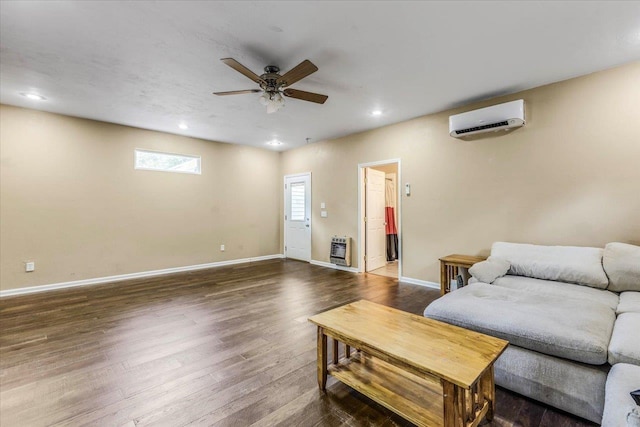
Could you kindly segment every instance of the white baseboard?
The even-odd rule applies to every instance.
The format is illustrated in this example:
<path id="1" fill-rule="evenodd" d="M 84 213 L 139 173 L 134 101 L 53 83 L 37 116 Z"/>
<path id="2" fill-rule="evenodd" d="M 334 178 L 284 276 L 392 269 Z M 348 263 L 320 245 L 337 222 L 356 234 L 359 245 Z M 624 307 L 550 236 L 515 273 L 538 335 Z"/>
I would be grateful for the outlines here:
<path id="1" fill-rule="evenodd" d="M 314 260 L 311 260 L 309 264 L 325 267 L 348 272 L 357 273 L 359 272 L 357 268 L 353 267 L 349 267 L 341 266 L 334 264 L 326 262 Z"/>
<path id="2" fill-rule="evenodd" d="M 192 271 L 216 267 L 274 259 L 284 258 L 283 253 L 263 256 L 215 262 L 203 264 L 179 267 L 133 273 L 81 280 L 44 285 L 0 291 L 0 297 L 28 294 L 58 289 L 100 284 L 138 278 L 142 278 L 181 272 Z"/>
<path id="3" fill-rule="evenodd" d="M 422 286 L 435 289 L 440 289 L 440 284 L 434 282 L 421 280 L 403 276 L 399 278 L 400 282 Z M 359 273 L 359 269 L 354 267 L 346 267 L 326 262 L 314 260 L 310 260 L 310 264 L 339 270 L 346 271 L 354 273 Z"/>
<path id="4" fill-rule="evenodd" d="M 283 253 L 263 256 L 231 260 L 202 264 L 156 270 L 110 276 L 44 285 L 0 291 L 0 297 L 4 297 L 42 292 L 51 290 L 68 288 L 100 284 L 138 278 L 143 278 L 180 272 L 193 271 L 204 269 L 259 261 L 284 258 Z M 358 269 L 354 267 L 346 267 L 322 261 L 311 260 L 310 264 L 358 274 Z M 423 286 L 435 289 L 440 289 L 440 285 L 434 282 L 426 281 L 403 276 L 398 280 L 401 282 Z"/>
<path id="5" fill-rule="evenodd" d="M 402 282 L 417 285 L 440 290 L 440 284 L 434 282 L 421 280 L 403 276 L 399 278 L 399 281 Z"/>

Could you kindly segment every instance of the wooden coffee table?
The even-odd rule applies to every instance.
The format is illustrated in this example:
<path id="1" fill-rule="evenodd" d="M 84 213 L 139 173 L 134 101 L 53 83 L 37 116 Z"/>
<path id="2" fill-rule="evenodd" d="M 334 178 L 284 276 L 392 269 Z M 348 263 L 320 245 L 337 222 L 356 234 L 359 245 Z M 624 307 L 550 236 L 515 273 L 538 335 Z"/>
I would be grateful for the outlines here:
<path id="1" fill-rule="evenodd" d="M 478 425 L 483 418 L 492 419 L 495 408 L 495 393 L 493 364 L 508 345 L 506 341 L 367 301 L 362 300 L 310 317 L 309 321 L 318 326 L 318 359 L 317 363 L 318 383 L 321 390 L 325 391 L 328 374 L 419 426 L 473 427 Z M 328 366 L 327 337 L 333 338 L 332 359 Z M 339 359 L 338 341 L 345 345 L 344 357 Z"/>

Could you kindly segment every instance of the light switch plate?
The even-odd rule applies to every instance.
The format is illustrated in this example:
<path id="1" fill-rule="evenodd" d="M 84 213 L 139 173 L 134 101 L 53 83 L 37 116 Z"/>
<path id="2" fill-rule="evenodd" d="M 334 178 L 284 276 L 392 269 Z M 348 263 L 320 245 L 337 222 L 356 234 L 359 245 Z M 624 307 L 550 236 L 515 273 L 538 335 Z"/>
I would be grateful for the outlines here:
<path id="1" fill-rule="evenodd" d="M 328 216 L 327 211 L 323 210 L 322 212 L 321 210 L 321 217 L 326 218 Z"/>
<path id="2" fill-rule="evenodd" d="M 25 272 L 33 272 L 35 269 L 35 262 L 31 261 L 25 263 Z"/>
<path id="3" fill-rule="evenodd" d="M 321 209 L 325 209 L 326 208 L 326 204 L 325 202 L 321 202 Z"/>

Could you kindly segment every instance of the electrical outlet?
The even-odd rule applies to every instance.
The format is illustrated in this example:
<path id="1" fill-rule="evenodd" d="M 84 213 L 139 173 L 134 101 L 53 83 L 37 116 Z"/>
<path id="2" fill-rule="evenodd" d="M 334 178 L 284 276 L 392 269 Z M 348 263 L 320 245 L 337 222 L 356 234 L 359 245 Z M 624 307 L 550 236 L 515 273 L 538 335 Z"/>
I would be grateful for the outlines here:
<path id="1" fill-rule="evenodd" d="M 31 261 L 25 263 L 25 272 L 33 272 L 35 269 L 35 262 Z"/>
<path id="2" fill-rule="evenodd" d="M 223 244 L 221 245 L 220 246 L 220 251 L 225 251 L 225 245 Z"/>

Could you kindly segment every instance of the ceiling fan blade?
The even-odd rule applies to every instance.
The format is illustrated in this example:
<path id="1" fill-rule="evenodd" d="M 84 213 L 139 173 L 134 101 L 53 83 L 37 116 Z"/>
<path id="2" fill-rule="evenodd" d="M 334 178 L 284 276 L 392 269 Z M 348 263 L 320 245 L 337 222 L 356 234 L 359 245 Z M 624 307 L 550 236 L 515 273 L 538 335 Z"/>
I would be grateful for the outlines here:
<path id="1" fill-rule="evenodd" d="M 298 99 L 312 102 L 322 104 L 328 99 L 328 96 L 294 89 L 286 89 L 282 92 L 285 96 Z"/>
<path id="2" fill-rule="evenodd" d="M 313 73 L 319 69 L 310 60 L 305 60 L 299 64 L 295 67 L 277 79 L 277 83 L 281 84 L 284 86 L 289 86 L 307 76 Z"/>
<path id="3" fill-rule="evenodd" d="M 234 59 L 232 58 L 224 58 L 220 60 L 232 68 L 244 75 L 253 81 L 259 84 L 267 84 L 262 78 Z"/>
<path id="4" fill-rule="evenodd" d="M 237 90 L 235 91 L 217 92 L 212 93 L 219 96 L 232 95 L 242 94 L 253 93 L 263 92 L 259 89 L 250 89 L 248 90 Z"/>

